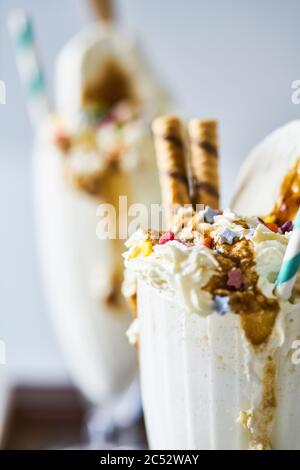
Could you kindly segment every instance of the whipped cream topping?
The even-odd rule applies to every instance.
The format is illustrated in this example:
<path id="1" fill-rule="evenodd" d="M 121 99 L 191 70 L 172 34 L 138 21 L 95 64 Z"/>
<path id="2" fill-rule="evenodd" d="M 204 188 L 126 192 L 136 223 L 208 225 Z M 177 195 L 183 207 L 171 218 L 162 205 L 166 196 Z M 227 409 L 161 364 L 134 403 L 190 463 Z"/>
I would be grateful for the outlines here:
<path id="1" fill-rule="evenodd" d="M 148 240 L 148 234 L 141 229 L 130 238 L 126 244 L 129 249 L 125 255 L 126 261 L 126 265 L 132 273 L 136 273 L 136 277 L 126 275 L 126 279 L 130 278 L 131 283 L 130 288 L 126 282 L 124 288 L 124 294 L 128 291 L 132 291 L 136 288 L 132 284 L 139 277 L 152 283 L 167 293 L 178 296 L 180 302 L 190 310 L 200 312 L 205 315 L 211 312 L 213 304 L 212 298 L 210 294 L 200 288 L 207 284 L 217 268 L 218 264 L 212 253 L 206 247 L 189 247 L 176 240 L 172 241 L 163 245 L 158 244 L 153 246 L 153 252 L 148 256 L 144 256 L 140 253 L 136 255 L 137 251 Z"/>
<path id="2" fill-rule="evenodd" d="M 50 131 L 50 139 L 68 160 L 75 160 L 75 164 L 72 166 L 75 172 L 79 173 L 98 172 L 101 164 L 103 169 L 112 162 L 117 163 L 124 172 L 131 171 L 140 165 L 142 161 L 147 157 L 147 152 L 141 152 L 142 148 L 149 146 L 150 137 L 148 127 L 139 119 L 127 122 L 121 122 L 117 120 L 105 120 L 99 124 L 91 123 L 81 120 L 70 122 L 64 121 L 60 118 L 56 117 L 52 123 L 52 127 Z M 94 157 L 98 154 L 98 158 L 92 158 L 91 155 Z"/>
<path id="3" fill-rule="evenodd" d="M 153 155 L 153 145 L 148 126 L 141 117 L 129 122 L 123 122 L 120 126 L 117 121 L 113 122 L 103 122 L 100 126 L 75 119 L 71 122 L 58 115 L 51 115 L 40 128 L 39 138 L 43 144 L 57 153 L 60 158 L 67 184 L 80 191 L 97 198 L 102 197 L 103 186 L 111 175 L 131 175 L 136 172 L 143 172 L 148 171 L 155 175 L 156 170 Z"/>
<path id="4" fill-rule="evenodd" d="M 174 239 L 160 245 L 157 234 L 139 229 L 126 243 L 127 251 L 124 255 L 126 270 L 130 272 L 130 289 L 125 282 L 124 291 L 134 292 L 133 283 L 140 279 L 146 280 L 166 293 L 175 296 L 182 306 L 191 312 L 206 315 L 214 313 L 214 297 L 218 295 L 225 297 L 235 294 L 238 289 L 225 283 L 222 287 L 225 291 L 220 290 L 220 285 L 216 287 L 206 288 L 214 278 L 219 276 L 224 270 L 223 261 L 234 260 L 234 266 L 229 265 L 229 269 L 234 270 L 241 266 L 243 280 L 241 280 L 241 294 L 245 293 L 245 289 L 254 289 L 253 281 L 246 282 L 245 277 L 255 278 L 255 288 L 268 299 L 277 301 L 274 291 L 276 278 L 278 274 L 289 238 L 290 232 L 283 234 L 278 226 L 274 232 L 274 226 L 270 228 L 257 218 L 242 218 L 228 209 L 214 217 L 212 223 L 206 223 L 205 218 L 205 212 L 200 212 L 183 228 L 175 228 Z M 252 257 L 243 271 L 243 263 L 248 256 Z M 197 225 L 195 230 L 195 221 Z"/>
<path id="5" fill-rule="evenodd" d="M 69 166 L 75 173 L 80 174 L 86 174 L 84 175 L 94 174 L 98 173 L 104 170 L 105 165 L 104 164 L 104 159 L 102 154 L 93 150 L 84 152 L 83 149 L 77 149 L 72 152 L 68 161 Z"/>

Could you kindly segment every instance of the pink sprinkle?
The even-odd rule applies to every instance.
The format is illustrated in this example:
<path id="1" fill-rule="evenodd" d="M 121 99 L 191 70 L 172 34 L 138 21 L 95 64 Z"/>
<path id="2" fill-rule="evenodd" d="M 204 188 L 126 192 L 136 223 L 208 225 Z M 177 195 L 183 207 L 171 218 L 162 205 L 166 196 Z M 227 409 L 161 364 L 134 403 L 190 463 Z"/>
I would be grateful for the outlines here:
<path id="1" fill-rule="evenodd" d="M 55 135 L 55 140 L 54 138 L 56 145 L 58 145 L 61 149 L 65 150 L 68 150 L 70 146 L 70 142 L 71 143 L 69 135 L 62 130 L 58 130 L 58 131 Z"/>
<path id="2" fill-rule="evenodd" d="M 293 223 L 292 221 L 288 221 L 284 223 L 281 227 L 282 233 L 285 234 L 287 232 L 289 232 L 293 230 Z"/>
<path id="3" fill-rule="evenodd" d="M 116 117 L 111 113 L 112 114 L 107 114 L 99 123 L 99 127 L 102 127 L 113 124 L 114 123 L 117 121 Z"/>
<path id="4" fill-rule="evenodd" d="M 234 268 L 228 272 L 228 276 L 227 285 L 236 289 L 240 289 L 243 283 L 243 275 L 241 269 L 237 268 Z"/>
<path id="5" fill-rule="evenodd" d="M 170 241 L 174 240 L 175 236 L 173 232 L 167 232 L 165 233 L 160 237 L 159 242 L 160 245 L 164 244 Z"/>

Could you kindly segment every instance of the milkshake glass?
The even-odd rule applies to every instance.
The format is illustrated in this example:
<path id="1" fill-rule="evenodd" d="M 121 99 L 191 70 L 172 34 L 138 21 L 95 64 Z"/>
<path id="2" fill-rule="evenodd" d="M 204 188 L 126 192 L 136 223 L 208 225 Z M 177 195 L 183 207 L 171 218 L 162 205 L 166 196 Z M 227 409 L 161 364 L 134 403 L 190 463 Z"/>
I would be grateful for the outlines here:
<path id="1" fill-rule="evenodd" d="M 122 255 L 124 243 L 118 230 L 119 224 L 128 219 L 126 209 L 119 207 L 119 196 L 125 197 L 128 210 L 133 203 L 142 203 L 147 207 L 155 200 L 158 204 L 160 199 L 153 145 L 150 137 L 149 120 L 163 105 L 163 96 L 155 80 L 151 77 L 136 49 L 135 40 L 121 34 L 112 27 L 102 27 L 98 25 L 74 37 L 64 48 L 58 58 L 56 74 L 57 80 L 56 91 L 57 113 L 50 116 L 41 124 L 36 137 L 33 165 L 37 236 L 45 290 L 50 310 L 71 377 L 94 407 L 109 410 L 108 420 L 122 425 L 131 421 L 140 411 L 139 389 L 137 382 L 137 362 L 135 354 L 128 344 L 125 334 L 131 320 L 128 306 L 121 294 L 123 271 Z M 109 237 L 100 221 L 104 209 L 109 206 L 114 212 L 117 232 Z"/>
<path id="2" fill-rule="evenodd" d="M 300 445 L 299 430 L 300 408 L 298 404 L 298 393 L 300 382 L 300 370 L 296 356 L 297 340 L 300 334 L 299 279 L 296 285 L 292 302 L 279 300 L 273 294 L 275 279 L 281 265 L 289 235 L 273 231 L 254 218 L 242 218 L 229 211 L 216 213 L 212 222 L 204 221 L 196 231 L 187 228 L 162 239 L 163 245 L 148 232 L 137 232 L 127 243 L 128 251 L 125 255 L 127 269 L 131 274 L 131 293 L 136 281 L 137 317 L 135 323 L 138 339 L 143 403 L 150 449 L 217 450 L 233 450 L 298 449 Z M 152 253 L 145 258 L 137 248 L 146 242 L 152 244 Z M 204 246 L 203 232 L 211 241 L 211 247 Z"/>

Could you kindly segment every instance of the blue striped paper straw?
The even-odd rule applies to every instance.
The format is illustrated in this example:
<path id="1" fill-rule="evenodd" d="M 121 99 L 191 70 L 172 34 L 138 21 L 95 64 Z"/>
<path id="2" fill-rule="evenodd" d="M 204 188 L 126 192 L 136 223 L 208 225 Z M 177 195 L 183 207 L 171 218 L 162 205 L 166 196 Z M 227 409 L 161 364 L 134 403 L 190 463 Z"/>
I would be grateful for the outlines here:
<path id="1" fill-rule="evenodd" d="M 40 123 L 43 118 L 49 111 L 46 89 L 43 73 L 38 58 L 34 37 L 32 22 L 26 13 L 23 10 L 19 9 L 11 12 L 8 19 L 8 26 L 14 42 L 15 47 L 17 64 L 22 82 L 25 88 L 29 113 L 34 128 Z"/>
<path id="2" fill-rule="evenodd" d="M 299 268 L 300 268 L 300 210 L 299 208 L 294 224 L 294 228 L 286 250 L 282 265 L 276 282 L 276 292 L 281 298 L 285 299 L 289 299 L 292 293 L 292 290 L 294 286 Z"/>

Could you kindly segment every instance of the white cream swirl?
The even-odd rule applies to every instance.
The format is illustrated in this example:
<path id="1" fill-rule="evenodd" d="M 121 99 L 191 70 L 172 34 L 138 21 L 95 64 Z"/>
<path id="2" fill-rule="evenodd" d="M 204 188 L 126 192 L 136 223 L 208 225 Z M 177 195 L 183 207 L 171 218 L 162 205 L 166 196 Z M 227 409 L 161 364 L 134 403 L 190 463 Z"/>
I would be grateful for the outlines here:
<path id="1" fill-rule="evenodd" d="M 123 291 L 125 295 L 135 291 L 137 278 L 143 279 L 157 287 L 167 294 L 175 296 L 183 307 L 191 311 L 205 316 L 213 312 L 213 297 L 210 293 L 203 289 L 218 271 L 219 265 L 215 251 L 203 245 L 199 232 L 195 232 L 192 244 L 186 243 L 187 239 L 191 239 L 192 231 L 188 228 L 188 238 L 186 235 L 187 227 L 176 233 L 176 240 L 170 241 L 162 245 L 154 243 L 153 247 L 147 232 L 140 229 L 126 242 L 128 250 L 124 255 L 126 268 Z M 213 224 L 203 223 L 205 233 L 215 239 L 219 240 L 223 230 L 233 231 L 239 240 L 247 239 L 251 245 L 254 253 L 255 269 L 258 275 L 258 287 L 267 298 L 274 298 L 275 283 L 284 255 L 290 234 L 276 233 L 255 218 L 243 218 L 226 209 L 222 214 L 215 216 Z M 146 243 L 146 251 L 140 249 Z"/>
<path id="2" fill-rule="evenodd" d="M 254 249 L 256 264 L 256 271 L 258 275 L 258 286 L 264 295 L 270 298 L 275 297 L 274 291 L 276 278 L 277 278 L 283 259 L 288 241 L 288 236 L 275 233 L 262 224 L 258 224 L 258 225 L 251 240 Z"/>
<path id="3" fill-rule="evenodd" d="M 148 237 L 147 233 L 140 230 L 127 241 L 126 245 L 129 249 L 125 256 L 125 264 L 126 268 L 134 272 L 137 277 L 147 281 L 164 291 L 176 296 L 179 302 L 190 311 L 207 315 L 212 312 L 213 302 L 211 294 L 202 289 L 208 282 L 215 273 L 218 267 L 218 262 L 214 256 L 212 251 L 203 246 L 195 246 L 189 247 L 175 240 L 162 245 L 154 245 L 152 253 L 148 256 L 139 255 L 139 256 L 132 258 L 134 252 Z M 125 275 L 125 281 L 130 278 L 130 287 L 126 282 L 123 288 L 123 292 L 132 291 L 132 276 Z"/>

